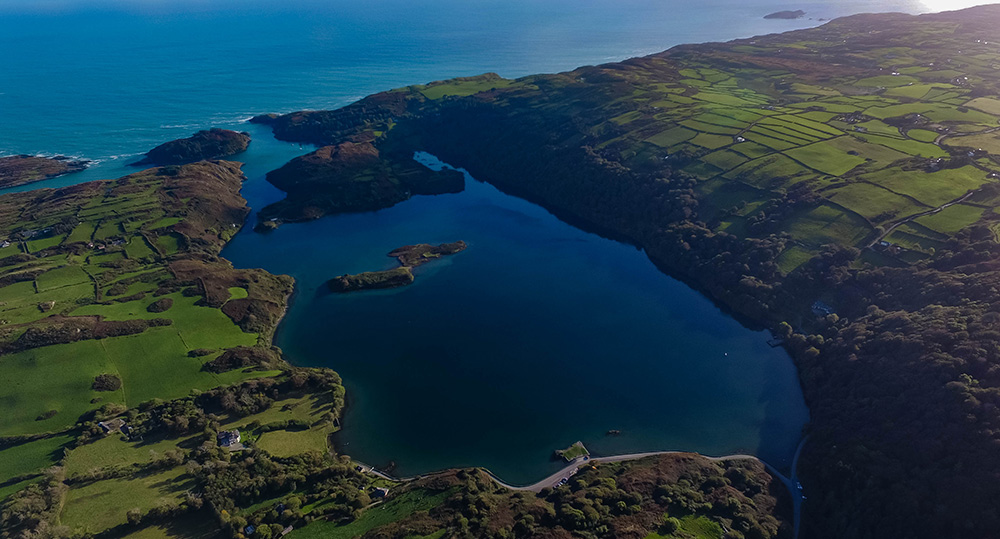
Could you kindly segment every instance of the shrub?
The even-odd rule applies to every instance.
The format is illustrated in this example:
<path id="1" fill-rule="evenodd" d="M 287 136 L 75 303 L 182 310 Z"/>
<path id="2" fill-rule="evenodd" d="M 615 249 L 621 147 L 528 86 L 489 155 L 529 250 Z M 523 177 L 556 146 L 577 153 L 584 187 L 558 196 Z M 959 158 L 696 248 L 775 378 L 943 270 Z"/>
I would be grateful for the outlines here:
<path id="1" fill-rule="evenodd" d="M 147 307 L 147 311 L 153 313 L 160 313 L 165 311 L 171 308 L 173 304 L 173 298 L 162 298 L 152 303 Z"/>
<path id="2" fill-rule="evenodd" d="M 91 387 L 96 391 L 115 391 L 121 388 L 122 384 L 121 380 L 118 376 L 111 374 L 99 374 L 95 379 Z"/>

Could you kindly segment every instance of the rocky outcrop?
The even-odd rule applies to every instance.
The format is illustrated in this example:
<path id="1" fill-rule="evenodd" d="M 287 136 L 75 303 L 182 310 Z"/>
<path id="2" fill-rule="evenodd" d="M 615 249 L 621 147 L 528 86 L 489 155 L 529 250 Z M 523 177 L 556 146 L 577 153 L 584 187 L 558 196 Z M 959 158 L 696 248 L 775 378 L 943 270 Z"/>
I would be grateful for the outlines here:
<path id="1" fill-rule="evenodd" d="M 138 161 L 133 165 L 175 165 L 186 164 L 204 160 L 220 159 L 240 153 L 246 150 L 251 140 L 249 133 L 214 128 L 213 129 L 200 131 L 188 138 L 174 140 L 160 145 L 150 150 L 142 160 Z"/>
<path id="2" fill-rule="evenodd" d="M 91 161 L 85 160 L 78 160 L 63 156 L 49 157 L 43 157 L 23 155 L 0 157 L 0 189 L 14 187 L 52 178 L 86 169 Z"/>

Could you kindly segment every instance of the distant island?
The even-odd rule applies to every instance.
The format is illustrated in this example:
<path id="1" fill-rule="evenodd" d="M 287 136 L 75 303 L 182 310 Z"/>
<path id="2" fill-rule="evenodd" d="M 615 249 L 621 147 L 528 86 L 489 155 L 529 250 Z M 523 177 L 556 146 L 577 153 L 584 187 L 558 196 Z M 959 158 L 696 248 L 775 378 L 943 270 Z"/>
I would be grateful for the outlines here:
<path id="1" fill-rule="evenodd" d="M 422 265 L 432 260 L 463 251 L 468 247 L 464 240 L 435 246 L 424 244 L 412 245 L 399 248 L 390 252 L 388 256 L 396 258 L 401 263 L 400 267 L 388 270 L 362 273 L 353 275 L 345 275 L 329 280 L 328 285 L 332 291 L 341 293 L 354 291 L 393 288 L 409 285 L 413 282 L 415 278 L 412 272 L 412 268 Z"/>
<path id="2" fill-rule="evenodd" d="M 202 130 L 189 137 L 175 140 L 159 145 L 146 153 L 144 158 L 134 163 L 135 166 L 148 165 L 177 165 L 193 163 L 202 160 L 221 159 L 241 153 L 247 149 L 251 139 L 248 133 L 222 129 L 214 128 L 209 130 Z"/>
<path id="3" fill-rule="evenodd" d="M 18 155 L 0 158 L 0 189 L 14 187 L 53 178 L 67 174 L 81 171 L 87 168 L 91 161 L 70 158 L 65 156 L 45 157 L 25 155 Z"/>
<path id="4" fill-rule="evenodd" d="M 787 10 L 785 11 L 780 11 L 769 14 L 763 17 L 766 19 L 772 19 L 793 20 L 803 18 L 806 14 L 806 12 L 799 10 Z"/>

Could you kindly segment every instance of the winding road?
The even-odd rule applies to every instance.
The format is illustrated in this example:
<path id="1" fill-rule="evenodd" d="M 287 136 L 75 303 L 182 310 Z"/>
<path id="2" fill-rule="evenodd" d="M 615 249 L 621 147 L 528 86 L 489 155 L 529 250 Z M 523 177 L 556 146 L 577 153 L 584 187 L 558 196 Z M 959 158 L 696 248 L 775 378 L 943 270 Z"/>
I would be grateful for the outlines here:
<path id="1" fill-rule="evenodd" d="M 740 454 L 712 457 L 690 452 L 678 451 L 665 451 L 627 454 L 603 457 L 578 457 L 561 470 L 533 484 L 522 486 L 517 486 L 506 483 L 487 469 L 483 470 L 500 486 L 511 490 L 537 493 L 546 488 L 553 488 L 565 479 L 567 480 L 587 465 L 602 463 L 614 463 L 666 455 L 689 455 L 698 456 L 714 462 L 741 460 L 758 460 L 764 465 L 768 472 L 781 481 L 789 491 L 793 506 L 794 539 L 798 538 L 801 519 L 801 506 L 805 498 L 798 486 L 797 471 L 798 459 L 809 436 L 801 440 L 794 455 L 791 467 L 791 477 L 787 477 L 769 464 L 752 455 Z M 388 480 L 404 482 L 418 479 L 423 476 L 405 478 L 395 478 L 381 472 L 372 467 L 359 463 L 363 471 Z"/>

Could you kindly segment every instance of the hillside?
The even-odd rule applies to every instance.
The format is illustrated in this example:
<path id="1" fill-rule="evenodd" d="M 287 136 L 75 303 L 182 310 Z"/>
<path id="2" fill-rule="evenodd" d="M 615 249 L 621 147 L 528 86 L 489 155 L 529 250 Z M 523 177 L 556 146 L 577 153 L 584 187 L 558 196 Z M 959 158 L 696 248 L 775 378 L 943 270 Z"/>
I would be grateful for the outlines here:
<path id="1" fill-rule="evenodd" d="M 655 263 L 753 321 L 773 327 L 796 359 L 813 419 L 801 474 L 809 492 L 804 529 L 809 537 L 940 536 L 991 536 L 1000 526 L 993 500 L 1000 499 L 1000 461 L 995 452 L 1000 434 L 1000 344 L 994 305 L 999 305 L 1000 162 L 998 50 L 992 40 L 1000 6 L 917 17 L 897 14 L 846 17 L 815 29 L 717 44 L 682 46 L 657 55 L 564 73 L 507 80 L 494 75 L 444 81 L 377 94 L 337 111 L 300 112 L 268 119 L 280 139 L 329 145 L 366 137 L 385 155 L 404 156 L 421 149 L 509 192 L 531 200 L 576 223 L 641 246 Z"/>

